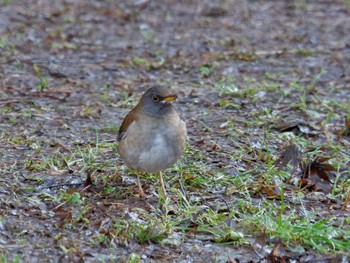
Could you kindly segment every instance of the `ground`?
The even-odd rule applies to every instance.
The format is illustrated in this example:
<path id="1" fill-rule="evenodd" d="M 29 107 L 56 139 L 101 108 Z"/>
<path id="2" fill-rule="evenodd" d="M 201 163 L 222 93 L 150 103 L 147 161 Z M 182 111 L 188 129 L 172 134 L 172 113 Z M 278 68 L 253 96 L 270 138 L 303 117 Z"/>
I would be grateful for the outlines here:
<path id="1" fill-rule="evenodd" d="M 2 0 L 0 7 L 0 262 L 281 262 L 290 261 L 349 262 L 350 138 L 350 4 L 349 0 L 327 1 L 267 1 L 240 0 L 204 1 L 164 1 L 134 0 L 130 1 Z M 155 85 L 169 88 L 179 96 L 175 105 L 187 124 L 188 142 L 183 158 L 173 167 L 163 172 L 169 197 L 161 196 L 157 175 L 142 175 L 142 183 L 149 198 L 138 198 L 135 173 L 124 166 L 117 153 L 116 136 L 123 117 L 137 102 L 144 90 Z"/>

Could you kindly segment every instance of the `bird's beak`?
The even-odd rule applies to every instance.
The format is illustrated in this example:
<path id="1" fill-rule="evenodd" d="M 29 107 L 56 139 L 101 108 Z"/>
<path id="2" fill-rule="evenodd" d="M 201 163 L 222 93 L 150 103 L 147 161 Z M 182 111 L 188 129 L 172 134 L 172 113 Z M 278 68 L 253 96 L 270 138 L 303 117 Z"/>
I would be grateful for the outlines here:
<path id="1" fill-rule="evenodd" d="M 177 99 L 177 95 L 170 95 L 166 97 L 161 101 L 164 102 L 170 102 L 176 99 Z"/>

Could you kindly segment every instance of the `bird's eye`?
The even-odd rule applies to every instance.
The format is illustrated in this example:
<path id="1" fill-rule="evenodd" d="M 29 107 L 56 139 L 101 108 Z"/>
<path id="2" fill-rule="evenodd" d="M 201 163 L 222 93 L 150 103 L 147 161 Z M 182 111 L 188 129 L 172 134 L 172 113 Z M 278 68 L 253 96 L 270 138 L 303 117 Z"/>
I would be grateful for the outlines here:
<path id="1" fill-rule="evenodd" d="M 155 101 L 159 101 L 159 97 L 155 95 L 156 96 L 154 96 L 151 98 Z"/>

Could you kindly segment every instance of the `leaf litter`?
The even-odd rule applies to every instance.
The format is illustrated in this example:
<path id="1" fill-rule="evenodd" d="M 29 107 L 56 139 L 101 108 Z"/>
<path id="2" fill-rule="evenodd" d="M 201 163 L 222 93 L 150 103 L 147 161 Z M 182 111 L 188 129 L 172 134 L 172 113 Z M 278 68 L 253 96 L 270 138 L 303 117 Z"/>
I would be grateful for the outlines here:
<path id="1" fill-rule="evenodd" d="M 349 208 L 349 142 L 348 129 L 349 67 L 346 58 L 347 47 L 348 7 L 345 3 L 311 3 L 264 1 L 256 2 L 240 1 L 233 5 L 229 0 L 218 3 L 194 2 L 116 1 L 36 2 L 6 1 L 0 5 L 0 74 L 1 78 L 0 101 L 0 167 L 2 176 L 0 180 L 0 252 L 10 261 L 19 257 L 34 262 L 44 261 L 91 262 L 99 261 L 152 262 L 167 260 L 185 262 L 201 261 L 244 262 L 263 260 L 338 260 L 345 254 L 331 249 L 320 254 L 320 246 L 327 242 L 301 244 L 267 234 L 268 225 L 259 225 L 260 231 L 253 232 L 254 221 L 248 221 L 276 206 L 281 210 L 280 217 L 299 213 L 304 217 L 315 212 L 322 218 L 338 218 L 339 229 L 349 229 L 346 214 Z M 131 174 L 119 160 L 114 142 L 119 122 L 147 87 L 159 84 L 172 87 L 179 95 L 178 107 L 187 123 L 189 134 L 189 146 L 182 162 L 166 172 L 167 186 L 176 196 L 172 199 L 158 200 L 157 178 L 145 178 L 145 189 L 153 196 L 148 201 L 134 197 L 134 186 Z M 254 237 L 259 234 L 265 235 L 262 245 L 266 249 L 258 252 L 254 247 Z M 278 153 L 287 141 L 292 143 Z"/>

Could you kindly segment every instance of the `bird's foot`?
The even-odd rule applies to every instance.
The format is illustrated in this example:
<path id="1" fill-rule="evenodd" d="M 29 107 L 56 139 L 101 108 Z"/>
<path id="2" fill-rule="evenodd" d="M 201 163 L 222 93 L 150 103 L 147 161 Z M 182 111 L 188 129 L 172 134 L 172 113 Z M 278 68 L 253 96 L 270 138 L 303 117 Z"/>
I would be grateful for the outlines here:
<path id="1" fill-rule="evenodd" d="M 139 189 L 136 191 L 140 198 L 149 198 L 150 196 L 144 193 L 142 189 Z"/>

